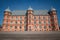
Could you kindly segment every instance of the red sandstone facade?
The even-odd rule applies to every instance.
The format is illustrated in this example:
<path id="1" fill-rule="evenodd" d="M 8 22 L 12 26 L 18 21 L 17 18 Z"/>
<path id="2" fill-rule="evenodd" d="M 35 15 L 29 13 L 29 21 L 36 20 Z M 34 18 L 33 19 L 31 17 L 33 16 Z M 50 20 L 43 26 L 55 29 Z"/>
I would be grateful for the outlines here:
<path id="1" fill-rule="evenodd" d="M 12 15 L 12 13 L 8 11 L 4 11 L 4 18 L 2 27 L 2 31 L 58 31 L 59 30 L 57 17 L 56 12 L 56 10 L 49 11 L 48 14 L 50 15 L 34 15 L 34 10 L 27 10 L 26 13 L 26 15 Z"/>

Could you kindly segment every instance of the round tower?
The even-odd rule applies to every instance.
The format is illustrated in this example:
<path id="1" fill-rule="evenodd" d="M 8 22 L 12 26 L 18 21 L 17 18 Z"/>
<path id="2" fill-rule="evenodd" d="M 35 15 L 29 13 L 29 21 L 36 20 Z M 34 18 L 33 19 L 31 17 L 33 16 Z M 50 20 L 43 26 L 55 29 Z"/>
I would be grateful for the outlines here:
<path id="1" fill-rule="evenodd" d="M 57 13 L 56 9 L 52 7 L 50 11 L 51 20 L 52 30 L 57 31 L 55 30 L 59 30 L 58 21 L 57 17 Z"/>
<path id="2" fill-rule="evenodd" d="M 9 6 L 6 10 L 5 8 L 4 15 L 10 15 L 11 13 L 11 9 L 10 11 Z"/>
<path id="3" fill-rule="evenodd" d="M 30 5 L 28 9 L 27 12 L 28 13 L 33 13 L 33 10 L 31 6 Z"/>
<path id="4" fill-rule="evenodd" d="M 3 31 L 9 31 L 5 28 L 9 27 L 7 26 L 8 24 L 9 15 L 11 15 L 11 9 L 10 11 L 9 6 L 6 10 L 5 8 L 4 14 L 4 18 L 2 27 Z"/>
<path id="5" fill-rule="evenodd" d="M 27 11 L 27 15 L 26 13 L 27 17 L 27 29 L 28 31 L 32 31 L 32 30 L 33 24 L 32 26 L 33 22 L 33 19 L 32 21 L 33 17 L 33 10 L 31 6 L 30 5 Z"/>

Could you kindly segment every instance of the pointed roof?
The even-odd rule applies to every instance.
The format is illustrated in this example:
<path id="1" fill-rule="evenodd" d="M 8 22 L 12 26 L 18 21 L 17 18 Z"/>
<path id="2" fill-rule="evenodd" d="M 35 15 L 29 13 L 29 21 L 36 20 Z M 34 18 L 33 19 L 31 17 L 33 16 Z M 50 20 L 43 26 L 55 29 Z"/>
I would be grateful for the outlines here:
<path id="1" fill-rule="evenodd" d="M 7 9 L 4 10 L 10 12 L 12 11 L 9 9 L 9 6 Z"/>
<path id="2" fill-rule="evenodd" d="M 51 7 L 51 11 L 55 11 L 57 10 L 53 7 Z"/>
<path id="3" fill-rule="evenodd" d="M 29 10 L 33 10 L 30 5 L 28 9 Z"/>

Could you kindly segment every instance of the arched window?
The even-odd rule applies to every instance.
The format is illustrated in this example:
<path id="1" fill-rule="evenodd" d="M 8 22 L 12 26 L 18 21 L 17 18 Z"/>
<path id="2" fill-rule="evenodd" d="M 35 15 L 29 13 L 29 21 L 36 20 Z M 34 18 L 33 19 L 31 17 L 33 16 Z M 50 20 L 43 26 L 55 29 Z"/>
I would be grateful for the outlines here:
<path id="1" fill-rule="evenodd" d="M 24 31 L 26 31 L 26 26 L 24 26 Z"/>
<path id="2" fill-rule="evenodd" d="M 43 26 L 39 26 L 40 30 L 42 27 Z"/>
<path id="3" fill-rule="evenodd" d="M 36 24 L 34 27 L 35 28 L 37 28 Z"/>
<path id="4" fill-rule="evenodd" d="M 31 26 L 29 26 L 29 31 L 31 31 Z"/>
<path id="5" fill-rule="evenodd" d="M 46 26 L 44 26 L 44 29 L 46 29 Z"/>
<path id="6" fill-rule="evenodd" d="M 20 20 L 22 20 L 22 17 L 20 15 Z"/>
<path id="7" fill-rule="evenodd" d="M 23 26 L 20 26 L 20 30 L 22 27 Z"/>
<path id="8" fill-rule="evenodd" d="M 17 26 L 15 26 L 15 29 L 17 29 Z"/>

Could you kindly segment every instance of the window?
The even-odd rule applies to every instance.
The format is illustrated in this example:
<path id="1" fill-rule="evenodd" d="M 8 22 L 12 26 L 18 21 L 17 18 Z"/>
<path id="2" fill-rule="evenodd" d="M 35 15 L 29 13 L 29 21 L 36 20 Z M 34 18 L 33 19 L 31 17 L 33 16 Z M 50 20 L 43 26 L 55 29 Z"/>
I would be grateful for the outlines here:
<path id="1" fill-rule="evenodd" d="M 37 28 L 36 24 L 34 27 L 35 28 Z"/>
<path id="2" fill-rule="evenodd" d="M 20 24 L 22 24 L 22 21 L 20 21 Z"/>
<path id="3" fill-rule="evenodd" d="M 45 19 L 45 17 L 42 18 Z"/>
<path id="4" fill-rule="evenodd" d="M 20 26 L 20 30 L 22 27 L 23 26 Z"/>
<path id="5" fill-rule="evenodd" d="M 46 24 L 45 20 L 44 23 L 45 24 Z"/>
<path id="6" fill-rule="evenodd" d="M 44 29 L 46 29 L 46 26 L 44 26 Z"/>
<path id="7" fill-rule="evenodd" d="M 49 28 L 51 28 L 50 25 Z"/>
<path id="8" fill-rule="evenodd" d="M 6 25 L 7 30 L 8 28 L 8 26 Z"/>
<path id="9" fill-rule="evenodd" d="M 15 26 L 15 29 L 17 29 L 17 26 Z"/>
<path id="10" fill-rule="evenodd" d="M 31 16 L 28 17 L 31 18 Z"/>
<path id="11" fill-rule="evenodd" d="M 34 21 L 34 24 L 36 24 L 36 21 Z"/>
<path id="12" fill-rule="evenodd" d="M 54 16 L 52 16 L 52 19 L 54 19 Z"/>
<path id="13" fill-rule="evenodd" d="M 43 26 L 39 26 L 40 30 L 42 27 Z"/>
<path id="14" fill-rule="evenodd" d="M 16 23 L 17 25 L 17 20 Z"/>
<path id="15" fill-rule="evenodd" d="M 16 20 L 19 20 L 17 17 Z"/>
<path id="16" fill-rule="evenodd" d="M 31 20 L 29 20 L 29 25 L 31 22 Z"/>
<path id="17" fill-rule="evenodd" d="M 26 21 L 24 21 L 24 24 L 26 24 Z"/>
<path id="18" fill-rule="evenodd" d="M 40 20 L 40 17 L 39 18 Z"/>
<path id="19" fill-rule="evenodd" d="M 12 20 L 11 23 L 12 25 Z"/>
<path id="20" fill-rule="evenodd" d="M 26 26 L 24 26 L 24 30 L 26 31 Z"/>
<path id="21" fill-rule="evenodd" d="M 36 17 L 33 18 L 36 19 Z"/>
<path id="22" fill-rule="evenodd" d="M 20 17 L 20 20 L 22 20 L 22 17 Z"/>
<path id="23" fill-rule="evenodd" d="M 12 28 L 12 26 L 9 27 Z"/>
<path id="24" fill-rule="evenodd" d="M 40 24 L 41 24 L 40 20 L 39 23 Z"/>
<path id="25" fill-rule="evenodd" d="M 29 26 L 29 31 L 31 31 L 31 26 Z"/>
<path id="26" fill-rule="evenodd" d="M 50 24 L 50 21 L 48 21 L 48 24 Z"/>

